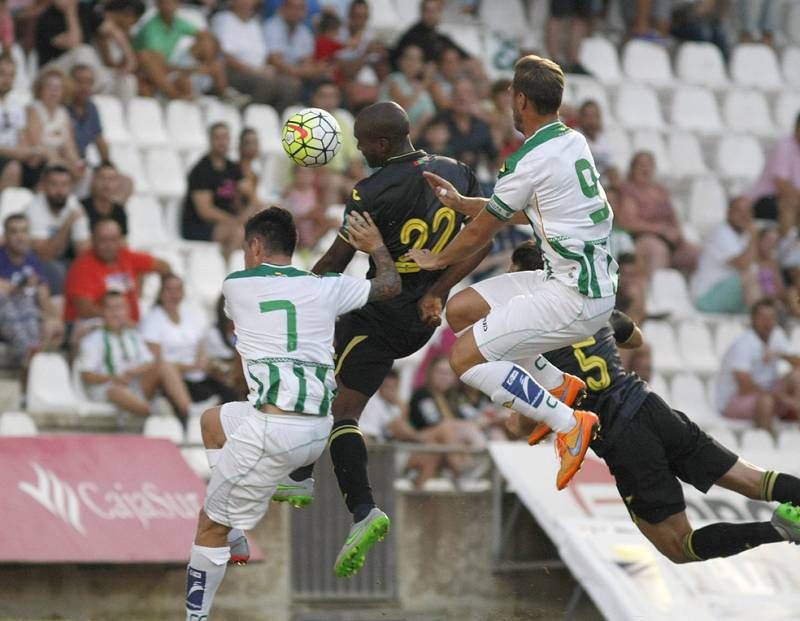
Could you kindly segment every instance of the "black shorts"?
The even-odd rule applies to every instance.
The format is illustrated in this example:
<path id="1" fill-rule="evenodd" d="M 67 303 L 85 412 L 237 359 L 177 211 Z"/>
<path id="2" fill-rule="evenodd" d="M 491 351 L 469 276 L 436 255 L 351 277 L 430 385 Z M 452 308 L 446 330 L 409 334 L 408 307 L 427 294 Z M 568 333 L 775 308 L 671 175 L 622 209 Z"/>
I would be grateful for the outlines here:
<path id="1" fill-rule="evenodd" d="M 672 409 L 656 394 L 651 393 L 643 403 L 639 411 L 620 433 L 604 458 L 616 480 L 618 491 L 625 502 L 634 522 L 639 518 L 655 525 L 670 516 L 684 511 L 686 507 L 679 478 L 704 493 L 737 462 L 738 456 L 718 443 L 704 432 L 683 413 Z"/>
<path id="2" fill-rule="evenodd" d="M 418 322 L 409 322 L 405 329 L 388 319 L 383 319 L 364 310 L 358 310 L 339 317 L 336 325 L 335 336 L 336 370 L 337 380 L 347 387 L 370 397 L 377 391 L 393 364 L 395 360 L 409 356 L 424 346 L 432 335 L 434 330 Z"/>
<path id="3" fill-rule="evenodd" d="M 551 18 L 562 18 L 575 16 L 588 19 L 597 15 L 602 7 L 600 3 L 595 0 L 551 0 L 550 7 Z"/>

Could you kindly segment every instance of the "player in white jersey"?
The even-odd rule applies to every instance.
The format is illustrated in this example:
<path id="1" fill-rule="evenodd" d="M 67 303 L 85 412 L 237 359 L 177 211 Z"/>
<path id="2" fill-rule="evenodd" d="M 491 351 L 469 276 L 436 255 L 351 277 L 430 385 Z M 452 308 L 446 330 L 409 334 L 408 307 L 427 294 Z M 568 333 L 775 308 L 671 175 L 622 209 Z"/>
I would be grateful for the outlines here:
<path id="1" fill-rule="evenodd" d="M 186 621 L 206 621 L 232 552 L 229 542 L 243 539 L 243 531 L 253 528 L 265 514 L 273 492 L 289 473 L 318 459 L 326 445 L 332 426 L 331 406 L 336 390 L 333 361 L 334 326 L 337 316 L 364 306 L 368 302 L 390 298 L 401 293 L 401 280 L 376 226 L 367 214 L 352 213 L 348 220 L 348 242 L 355 248 L 369 253 L 378 271 L 372 281 L 336 274 L 318 276 L 290 264 L 298 235 L 290 212 L 273 206 L 253 216 L 245 225 L 245 270 L 231 273 L 223 284 L 226 314 L 233 320 L 237 344 L 249 390 L 248 401 L 228 403 L 205 412 L 200 423 L 212 473 L 187 571 L 186 602 Z"/>
<path id="2" fill-rule="evenodd" d="M 408 253 L 423 269 L 441 269 L 472 254 L 507 223 L 529 223 L 544 256 L 545 270 L 507 274 L 477 284 L 455 296 L 447 306 L 448 315 L 468 307 L 470 317 L 479 309 L 483 318 L 459 338 L 450 354 L 451 365 L 464 382 L 483 391 L 494 400 L 542 423 L 536 437 L 553 430 L 559 432 L 556 443 L 561 460 L 556 486 L 562 490 L 579 468 L 599 423 L 596 414 L 571 409 L 583 385 L 579 379 L 558 370 L 541 357 L 543 353 L 583 340 L 605 325 L 614 306 L 618 268 L 607 247 L 613 217 L 585 137 L 562 124 L 558 118 L 564 86 L 564 74 L 556 63 L 536 56 L 527 56 L 517 61 L 511 88 L 515 126 L 527 139 L 500 169 L 493 196 L 488 200 L 461 196 L 445 179 L 425 173 L 442 203 L 474 218 L 440 254 L 414 249 Z"/>

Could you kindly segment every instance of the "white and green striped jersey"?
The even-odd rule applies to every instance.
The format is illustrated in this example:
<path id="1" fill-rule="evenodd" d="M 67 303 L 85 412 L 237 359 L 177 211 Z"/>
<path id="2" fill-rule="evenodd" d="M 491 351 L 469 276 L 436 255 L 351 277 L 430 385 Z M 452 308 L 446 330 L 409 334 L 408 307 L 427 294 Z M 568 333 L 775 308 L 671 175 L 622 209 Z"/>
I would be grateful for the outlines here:
<path id="1" fill-rule="evenodd" d="M 336 274 L 319 276 L 292 266 L 262 264 L 256 268 L 233 272 L 223 283 L 226 315 L 233 320 L 237 340 L 236 347 L 240 355 L 249 390 L 249 400 L 256 409 L 268 403 L 287 411 L 323 416 L 329 413 L 336 389 L 333 361 L 333 342 L 336 317 L 367 304 L 370 287 L 368 280 Z"/>
<path id="2" fill-rule="evenodd" d="M 487 205 L 487 210 L 502 221 L 510 220 L 518 210 L 525 212 L 541 249 L 549 276 L 577 289 L 584 296 L 598 298 L 615 295 L 619 269 L 608 248 L 608 238 L 612 228 L 613 216 L 587 143 L 583 135 L 558 121 L 540 128 L 508 159 L 500 170 L 494 192 Z"/>

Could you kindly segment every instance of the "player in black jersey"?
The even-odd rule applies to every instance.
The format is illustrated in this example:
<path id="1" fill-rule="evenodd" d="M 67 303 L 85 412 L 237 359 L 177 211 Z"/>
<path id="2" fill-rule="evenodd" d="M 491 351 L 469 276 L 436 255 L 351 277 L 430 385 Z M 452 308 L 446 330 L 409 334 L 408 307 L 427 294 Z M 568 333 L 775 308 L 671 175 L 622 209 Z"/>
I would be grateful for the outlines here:
<path id="1" fill-rule="evenodd" d="M 762 544 L 784 541 L 800 543 L 800 479 L 788 474 L 765 470 L 743 461 L 704 432 L 683 413 L 672 409 L 640 377 L 625 371 L 617 347 L 639 346 L 642 334 L 631 318 L 615 310 L 609 324 L 587 340 L 544 354 L 557 367 L 582 379 L 586 385 L 586 395 L 581 405 L 597 413 L 600 419 L 600 432 L 590 445 L 595 453 L 606 461 L 635 524 L 662 554 L 677 564 L 733 555 Z M 718 523 L 694 530 L 686 517 L 683 493 L 678 478 L 705 493 L 715 484 L 753 499 L 781 502 L 770 521 L 738 524 Z M 528 248 L 514 254 L 515 269 L 538 269 L 537 254 Z M 517 435 L 526 435 L 534 421 L 515 414 L 509 421 L 509 429 Z"/>
<path id="2" fill-rule="evenodd" d="M 442 205 L 423 176 L 423 171 L 431 171 L 449 180 L 466 196 L 480 196 L 479 184 L 470 168 L 450 158 L 433 155 L 414 149 L 409 137 L 409 120 L 402 108 L 394 102 L 380 102 L 364 109 L 356 118 L 354 132 L 360 150 L 370 167 L 379 169 L 355 186 L 347 203 L 344 229 L 353 213 L 368 212 L 380 231 L 402 279 L 402 294 L 390 300 L 372 303 L 339 319 L 335 332 L 337 392 L 332 408 L 335 421 L 330 438 L 330 452 L 337 478 L 348 508 L 354 514 L 354 524 L 335 565 L 336 575 L 350 576 L 362 566 L 367 552 L 386 533 L 389 519 L 375 504 L 368 480 L 366 446 L 357 422 L 361 412 L 397 359 L 410 355 L 427 343 L 439 321 L 442 305 L 451 287 L 472 271 L 487 253 L 489 246 L 466 261 L 437 272 L 425 271 L 404 256 L 411 247 L 439 252 L 449 243 L 464 223 L 464 216 Z M 313 269 L 314 273 L 342 272 L 356 252 L 341 233 Z M 309 494 L 311 468 L 296 471 L 273 499 L 290 500 L 299 492 Z M 369 274 L 374 274 L 375 266 L 371 262 Z"/>

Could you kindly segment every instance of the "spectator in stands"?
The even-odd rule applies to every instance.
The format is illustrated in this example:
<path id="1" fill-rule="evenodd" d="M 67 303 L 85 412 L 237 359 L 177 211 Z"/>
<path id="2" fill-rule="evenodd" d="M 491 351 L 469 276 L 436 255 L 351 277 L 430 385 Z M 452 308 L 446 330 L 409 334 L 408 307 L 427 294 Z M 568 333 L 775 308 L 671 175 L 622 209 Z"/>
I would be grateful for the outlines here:
<path id="1" fill-rule="evenodd" d="M 635 153 L 631 162 L 628 180 L 621 187 L 623 197 L 631 198 L 630 202 L 622 202 L 616 214 L 622 227 L 633 235 L 636 241 L 636 252 L 641 258 L 648 277 L 656 270 L 671 267 L 689 273 L 694 270 L 699 254 L 699 248 L 684 238 L 668 190 L 662 185 L 655 181 L 655 161 L 652 153 L 645 151 Z"/>
<path id="2" fill-rule="evenodd" d="M 430 86 L 430 92 L 438 110 L 446 110 L 452 108 L 452 102 L 454 86 L 457 80 L 466 76 L 462 57 L 460 52 L 456 48 L 446 47 L 439 51 L 436 61 L 436 72 Z"/>
<path id="3" fill-rule="evenodd" d="M 225 313 L 225 298 L 220 294 L 216 306 L 216 322 L 206 330 L 203 341 L 203 347 L 209 360 L 208 373 L 238 394 L 240 400 L 245 398 L 248 391 L 239 356 L 235 348 L 236 337 L 232 320 Z"/>
<path id="4" fill-rule="evenodd" d="M 110 402 L 123 410 L 147 418 L 152 412 L 150 402 L 159 389 L 163 390 L 182 418 L 187 418 L 191 402 L 176 366 L 157 362 L 137 329 L 130 326 L 129 306 L 123 294 L 111 290 L 103 294 L 98 309 L 102 313 L 103 326 L 90 332 L 81 339 L 78 358 L 75 362 L 90 399 L 96 402 Z"/>
<path id="5" fill-rule="evenodd" d="M 79 180 L 85 172 L 85 164 L 78 152 L 71 120 L 65 104 L 67 97 L 67 79 L 61 71 L 56 69 L 46 69 L 37 78 L 33 86 L 34 100 L 28 107 L 26 132 L 28 143 L 46 149 L 48 164 L 60 164 L 68 168 L 74 179 Z"/>
<path id="6" fill-rule="evenodd" d="M 448 125 L 441 117 L 435 117 L 423 127 L 420 138 L 418 141 L 418 147 L 426 151 L 427 153 L 448 156 L 450 155 L 450 135 Z"/>
<path id="7" fill-rule="evenodd" d="M 795 317 L 800 316 L 800 298 L 795 287 L 786 285 L 778 259 L 780 235 L 777 226 L 768 226 L 761 230 L 757 235 L 756 273 L 755 273 L 759 299 L 768 298 L 775 300 L 782 315 L 787 313 Z"/>
<path id="8" fill-rule="evenodd" d="M 75 64 L 71 70 L 72 86 L 72 91 L 69 105 L 67 106 L 73 125 L 73 131 L 79 157 L 85 159 L 87 146 L 94 144 L 101 159 L 107 162 L 110 158 L 108 145 L 103 136 L 103 130 L 98 110 L 92 99 L 94 93 L 95 81 L 94 71 L 91 66 L 83 64 Z"/>
<path id="9" fill-rule="evenodd" d="M 727 2 L 720 0 L 682 0 L 673 3 L 673 8 L 671 18 L 671 34 L 679 41 L 709 42 L 717 46 L 727 60 L 730 51 L 727 34 L 723 22 L 727 8 Z"/>
<path id="10" fill-rule="evenodd" d="M 223 253 L 227 258 L 233 250 L 240 248 L 243 240 L 243 224 L 248 214 L 242 203 L 240 188 L 242 180 L 242 172 L 227 156 L 230 144 L 230 132 L 226 124 L 218 122 L 211 125 L 209 132 L 210 151 L 196 163 L 189 173 L 187 195 L 184 201 L 182 217 L 182 235 L 185 239 L 200 241 L 215 241 L 221 244 Z"/>
<path id="11" fill-rule="evenodd" d="M 68 169 L 58 164 L 47 168 L 43 174 L 42 184 L 43 192 L 36 195 L 27 210 L 30 221 L 30 232 L 34 251 L 44 263 L 47 271 L 48 281 L 53 294 L 59 295 L 63 292 L 64 278 L 72 261 L 90 245 L 90 228 L 85 212 L 75 196 L 71 192 L 72 178 Z"/>
<path id="12" fill-rule="evenodd" d="M 612 256 L 617 259 L 624 254 L 635 254 L 635 243 L 632 236 L 627 231 L 620 227 L 618 220 L 615 218 L 612 228 L 611 234 L 609 235 L 608 248 Z M 614 213 L 617 213 L 618 209 L 632 209 L 629 198 L 623 196 L 618 187 L 618 186 L 609 185 L 604 187 L 606 194 L 606 198 Z M 626 203 L 626 206 L 621 206 L 621 203 Z"/>
<path id="13" fill-rule="evenodd" d="M 641 262 L 635 254 L 627 253 L 619 256 L 618 260 L 619 268 L 619 284 L 616 299 L 616 308 L 624 312 L 637 322 L 641 324 L 647 318 L 646 305 L 646 295 L 648 279 Z"/>
<path id="14" fill-rule="evenodd" d="M 772 46 L 774 45 L 774 35 L 778 20 L 778 2 L 774 0 L 738 0 L 740 41 L 744 43 L 759 42 Z"/>
<path id="15" fill-rule="evenodd" d="M 32 355 L 40 350 L 58 347 L 63 340 L 64 326 L 56 306 L 52 303 L 45 268 L 32 249 L 28 218 L 22 213 L 9 216 L 3 221 L 5 245 L 0 248 L 0 335 L 10 346 L 14 362 L 26 367 Z"/>
<path id="16" fill-rule="evenodd" d="M 623 19 L 626 25 L 627 32 L 630 37 L 641 38 L 662 41 L 670 34 L 670 16 L 672 5 L 672 0 L 622 0 L 621 5 Z"/>
<path id="17" fill-rule="evenodd" d="M 284 207 L 292 213 L 296 223 L 298 234 L 298 248 L 313 248 L 324 234 L 337 228 L 337 222 L 327 217 L 325 209 L 321 200 L 319 191 L 315 183 L 315 171 L 311 168 L 295 166 L 292 181 L 284 196 Z"/>
<path id="18" fill-rule="evenodd" d="M 259 182 L 261 169 L 259 136 L 254 128 L 243 128 L 239 136 L 238 149 L 239 158 L 237 165 L 241 173 L 241 180 L 238 184 L 243 203 L 249 205 L 256 202 L 256 193 Z"/>
<path id="19" fill-rule="evenodd" d="M 436 109 L 429 91 L 433 76 L 430 68 L 425 67 L 422 49 L 414 45 L 409 45 L 404 48 L 397 62 L 398 71 L 391 73 L 386 79 L 381 87 L 380 98 L 395 101 L 407 111 L 411 125 L 411 134 L 412 140 L 416 137 L 423 126 L 434 116 Z"/>
<path id="20" fill-rule="evenodd" d="M 761 300 L 751 308 L 751 327 L 734 341 L 723 357 L 717 383 L 717 405 L 723 415 L 730 418 L 752 420 L 756 427 L 772 430 L 776 418 L 797 418 L 800 410 L 800 359 L 784 333 L 777 325 L 778 313 L 774 300 Z M 782 375 L 780 361 L 787 361 L 793 367 L 788 374 Z"/>
<path id="21" fill-rule="evenodd" d="M 581 105 L 579 109 L 576 129 L 584 135 L 588 143 L 598 171 L 605 185 L 612 186 L 617 186 L 621 183 L 622 179 L 610 148 L 603 131 L 603 122 L 599 104 L 593 100 L 586 100 Z"/>
<path id="22" fill-rule="evenodd" d="M 764 219 L 777 219 L 781 210 L 796 213 L 800 210 L 800 112 L 796 118 L 794 135 L 784 138 L 777 143 L 767 161 L 766 165 L 759 178 L 747 194 L 754 202 L 754 212 L 757 218 Z"/>
<path id="23" fill-rule="evenodd" d="M 403 440 L 416 439 L 416 433 L 413 429 L 408 434 L 408 426 L 403 415 L 405 407 L 399 397 L 399 387 L 400 383 L 399 374 L 392 368 L 387 374 L 377 392 L 367 403 L 359 420 L 359 426 L 361 430 L 368 438 L 376 441 L 383 442 L 393 439 Z"/>
<path id="24" fill-rule="evenodd" d="M 599 15 L 602 9 L 602 3 L 595 0 L 550 0 L 550 16 L 546 25 L 547 48 L 550 58 L 561 65 L 565 73 L 588 74 L 588 71 L 579 63 L 579 54 L 581 43 L 590 33 L 593 19 Z M 562 45 L 564 30 L 569 32 L 568 48 L 564 51 Z"/>
<path id="25" fill-rule="evenodd" d="M 155 272 L 163 275 L 171 273 L 171 268 L 166 262 L 147 253 L 130 251 L 124 244 L 120 226 L 115 220 L 103 219 L 94 224 L 91 249 L 77 258 L 68 272 L 65 289 L 65 318 L 67 322 L 89 319 L 101 316 L 103 298 L 107 292 L 113 291 L 124 296 L 128 306 L 128 317 L 133 321 L 138 323 L 140 317 L 139 304 L 139 279 L 145 274 Z"/>
<path id="26" fill-rule="evenodd" d="M 441 21 L 444 4 L 443 0 L 420 0 L 420 20 L 409 28 L 401 37 L 394 49 L 391 57 L 392 63 L 399 66 L 398 62 L 407 46 L 415 46 L 421 49 L 424 55 L 424 62 L 431 63 L 435 61 L 443 48 L 452 47 L 460 51 L 463 57 L 467 56 L 459 46 L 455 44 L 451 38 L 437 31 Z"/>
<path id="27" fill-rule="evenodd" d="M 90 229 L 93 230 L 96 223 L 102 219 L 111 219 L 118 223 L 123 237 L 128 236 L 127 215 L 123 204 L 116 202 L 116 198 L 119 192 L 120 176 L 115 167 L 110 162 L 106 161 L 95 167 L 92 182 L 90 195 L 81 201 L 89 222 Z"/>
<path id="28" fill-rule="evenodd" d="M 335 12 L 325 10 L 321 14 L 316 27 L 314 57 L 318 61 L 328 61 L 337 62 L 338 54 L 344 47 L 344 45 L 338 38 L 339 33 L 342 25 L 342 21 Z"/>
<path id="29" fill-rule="evenodd" d="M 494 143 L 498 147 L 500 160 L 504 160 L 513 153 L 522 145 L 523 135 L 514 128 L 511 100 L 510 81 L 506 79 L 500 79 L 491 84 L 490 97 L 484 104 L 483 110 L 479 113 L 490 126 Z"/>
<path id="30" fill-rule="evenodd" d="M 157 361 L 176 368 L 184 383 L 193 402 L 204 401 L 216 395 L 222 403 L 237 400 L 237 394 L 227 386 L 215 378 L 209 375 L 210 363 L 203 346 L 203 336 L 205 332 L 205 320 L 190 308 L 183 306 L 184 296 L 183 280 L 173 274 L 162 275 L 161 285 L 155 305 L 143 319 L 140 328 L 141 334 Z"/>
<path id="31" fill-rule="evenodd" d="M 28 146 L 24 143 L 26 119 L 26 115 L 24 105 L 14 98 L 9 96 L 14 84 L 16 69 L 13 59 L 7 55 L 0 55 L 0 126 L 0 192 L 8 187 L 20 186 L 22 179 L 22 161 L 31 161 L 38 165 L 43 159 L 43 150 Z"/>
<path id="32" fill-rule="evenodd" d="M 387 54 L 384 44 L 368 26 L 370 13 L 369 5 L 366 0 L 352 0 L 347 15 L 347 24 L 341 29 L 339 37 L 344 46 L 338 55 L 340 78 L 339 86 L 344 90 L 351 109 L 358 109 L 377 100 L 379 76 L 386 73 Z"/>
<path id="33" fill-rule="evenodd" d="M 334 171 L 338 173 L 344 173 L 352 160 L 362 158 L 357 148 L 353 133 L 354 123 L 352 115 L 342 108 L 342 92 L 335 82 L 329 81 L 323 81 L 316 84 L 310 100 L 311 105 L 329 112 L 337 121 L 342 131 L 341 139 L 342 143 L 341 149 L 334 159 L 329 162 L 320 172 Z"/>

